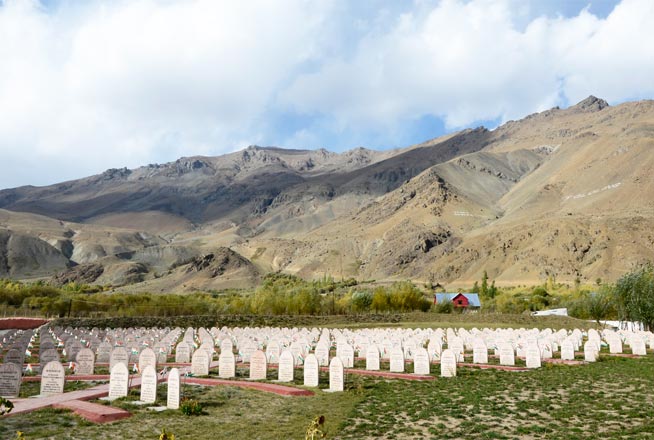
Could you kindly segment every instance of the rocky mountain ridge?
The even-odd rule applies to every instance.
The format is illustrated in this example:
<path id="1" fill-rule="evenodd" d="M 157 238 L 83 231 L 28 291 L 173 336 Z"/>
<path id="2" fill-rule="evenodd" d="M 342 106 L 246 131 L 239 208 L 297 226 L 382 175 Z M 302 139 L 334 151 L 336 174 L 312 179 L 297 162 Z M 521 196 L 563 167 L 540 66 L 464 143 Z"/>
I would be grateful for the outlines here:
<path id="1" fill-rule="evenodd" d="M 567 109 L 556 108 L 508 122 L 492 131 L 482 128 L 466 130 L 403 149 L 380 152 L 361 148 L 338 154 L 322 150 L 287 150 L 275 147 L 253 147 L 218 157 L 187 157 L 168 164 L 109 170 L 99 175 L 46 187 L 24 187 L 0 191 L 0 276 L 25 277 L 42 276 L 60 272 L 59 280 L 98 274 L 94 282 L 158 291 L 208 289 L 254 285 L 265 272 L 280 270 L 310 278 L 328 275 L 382 280 L 409 279 L 470 284 L 486 269 L 490 276 L 505 284 L 536 283 L 551 275 L 561 279 L 613 279 L 640 262 L 654 258 L 654 176 L 654 101 L 637 101 L 609 107 L 605 101 L 592 96 Z M 197 270 L 210 254 L 210 270 Z"/>

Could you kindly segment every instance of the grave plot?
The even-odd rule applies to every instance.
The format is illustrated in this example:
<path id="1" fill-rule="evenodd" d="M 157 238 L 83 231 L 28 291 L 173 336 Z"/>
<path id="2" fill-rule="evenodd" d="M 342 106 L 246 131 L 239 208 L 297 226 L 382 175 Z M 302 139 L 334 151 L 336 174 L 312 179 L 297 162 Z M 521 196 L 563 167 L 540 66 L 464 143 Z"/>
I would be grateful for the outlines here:
<path id="1" fill-rule="evenodd" d="M 42 403 L 41 407 L 57 405 L 74 410 L 91 420 L 102 421 L 116 420 L 127 415 L 121 413 L 92 416 L 94 406 L 78 403 L 83 397 L 71 398 L 74 391 L 65 388 L 69 381 L 86 378 L 92 380 L 106 377 L 110 381 L 101 389 L 114 403 L 112 407 L 138 413 L 141 409 L 133 409 L 136 403 L 175 410 L 190 386 L 198 396 L 212 392 L 212 387 L 250 389 L 317 400 L 322 393 L 347 395 L 362 392 L 363 382 L 376 389 L 384 383 L 408 383 L 420 380 L 451 388 L 460 383 L 461 368 L 467 369 L 465 376 L 486 379 L 488 374 L 501 376 L 509 373 L 481 370 L 518 368 L 527 375 L 537 374 L 545 363 L 586 364 L 579 369 L 589 368 L 600 356 L 650 358 L 654 336 L 650 332 L 558 330 L 518 329 L 397 329 L 239 328 L 207 329 L 68 329 L 53 328 L 31 333 L 14 332 L 3 341 L 3 359 L 10 361 L 0 366 L 0 390 L 16 395 L 15 386 L 27 368 L 26 363 L 18 364 L 17 350 L 25 348 L 26 359 L 35 360 L 43 373 L 26 378 L 39 386 L 39 397 L 31 400 Z M 92 385 L 89 396 L 95 400 L 100 389 Z M 40 356 L 49 361 L 39 366 Z M 104 367 L 109 374 L 97 374 Z M 101 356 L 107 362 L 96 362 Z M 420 390 L 423 385 L 410 386 Z"/>

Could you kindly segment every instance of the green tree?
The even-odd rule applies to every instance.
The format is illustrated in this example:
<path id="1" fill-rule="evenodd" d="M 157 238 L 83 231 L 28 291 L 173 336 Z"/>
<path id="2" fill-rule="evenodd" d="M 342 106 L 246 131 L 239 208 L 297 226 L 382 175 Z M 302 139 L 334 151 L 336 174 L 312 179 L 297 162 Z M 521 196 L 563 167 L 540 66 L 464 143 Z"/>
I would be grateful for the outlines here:
<path id="1" fill-rule="evenodd" d="M 650 263 L 621 277 L 617 282 L 615 288 L 615 295 L 617 302 L 618 315 L 621 320 L 625 320 L 642 322 L 646 329 L 654 329 L 654 266 Z"/>
<path id="2" fill-rule="evenodd" d="M 479 292 L 481 296 L 486 296 L 488 292 L 488 275 L 486 270 L 485 269 L 483 273 L 481 287 Z"/>
<path id="3" fill-rule="evenodd" d="M 607 319 L 610 315 L 614 313 L 614 297 L 612 289 L 607 286 L 602 286 L 598 292 L 589 293 L 587 301 L 589 316 L 599 324 L 600 320 Z"/>

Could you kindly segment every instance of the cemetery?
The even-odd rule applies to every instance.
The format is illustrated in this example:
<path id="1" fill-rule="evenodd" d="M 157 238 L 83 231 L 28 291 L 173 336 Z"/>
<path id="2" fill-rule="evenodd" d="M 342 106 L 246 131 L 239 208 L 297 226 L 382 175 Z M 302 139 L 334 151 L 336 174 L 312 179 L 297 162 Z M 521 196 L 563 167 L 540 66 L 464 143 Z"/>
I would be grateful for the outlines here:
<path id="1" fill-rule="evenodd" d="M 307 327 L 90 328 L 48 326 L 1 332 L 0 396 L 12 403 L 13 409 L 2 417 L 0 436 L 9 439 L 14 431 L 23 431 L 28 439 L 70 434 L 71 438 L 155 438 L 164 428 L 183 438 L 192 433 L 194 438 L 303 438 L 308 423 L 317 416 L 324 416 L 330 438 L 374 438 L 378 432 L 389 432 L 388 438 L 542 438 L 567 438 L 566 430 L 573 429 L 577 438 L 590 438 L 596 430 L 604 430 L 607 438 L 629 430 L 635 434 L 651 430 L 654 332 L 587 328 L 555 329 L 548 328 L 428 327 L 409 328 L 391 327 L 329 328 Z M 208 434 L 219 428 L 224 436 Z M 200 414 L 190 420 L 189 412 Z M 606 420 L 606 412 L 616 415 Z M 572 413 L 577 421 L 570 425 Z M 277 421 L 270 427 L 269 417 Z"/>

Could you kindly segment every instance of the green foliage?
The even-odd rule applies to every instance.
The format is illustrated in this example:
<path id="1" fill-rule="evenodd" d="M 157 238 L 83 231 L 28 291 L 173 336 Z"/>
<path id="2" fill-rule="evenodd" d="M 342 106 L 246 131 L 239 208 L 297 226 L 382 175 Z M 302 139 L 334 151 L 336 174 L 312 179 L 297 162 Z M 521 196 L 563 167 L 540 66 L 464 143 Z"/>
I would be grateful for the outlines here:
<path id="1" fill-rule="evenodd" d="M 623 320 L 638 321 L 642 322 L 646 328 L 650 329 L 654 328 L 654 266 L 648 264 L 640 268 L 625 275 L 618 280 L 615 286 L 615 295 L 617 308 L 619 317 Z"/>
<path id="2" fill-rule="evenodd" d="M 437 313 L 452 313 L 454 309 L 454 307 L 452 301 L 446 300 L 447 301 L 438 302 L 434 307 L 434 311 Z"/>
<path id="3" fill-rule="evenodd" d="M 185 399 L 180 400 L 180 410 L 184 415 L 191 416 L 197 416 L 202 414 L 203 410 L 201 403 L 196 400 L 192 399 Z"/>

